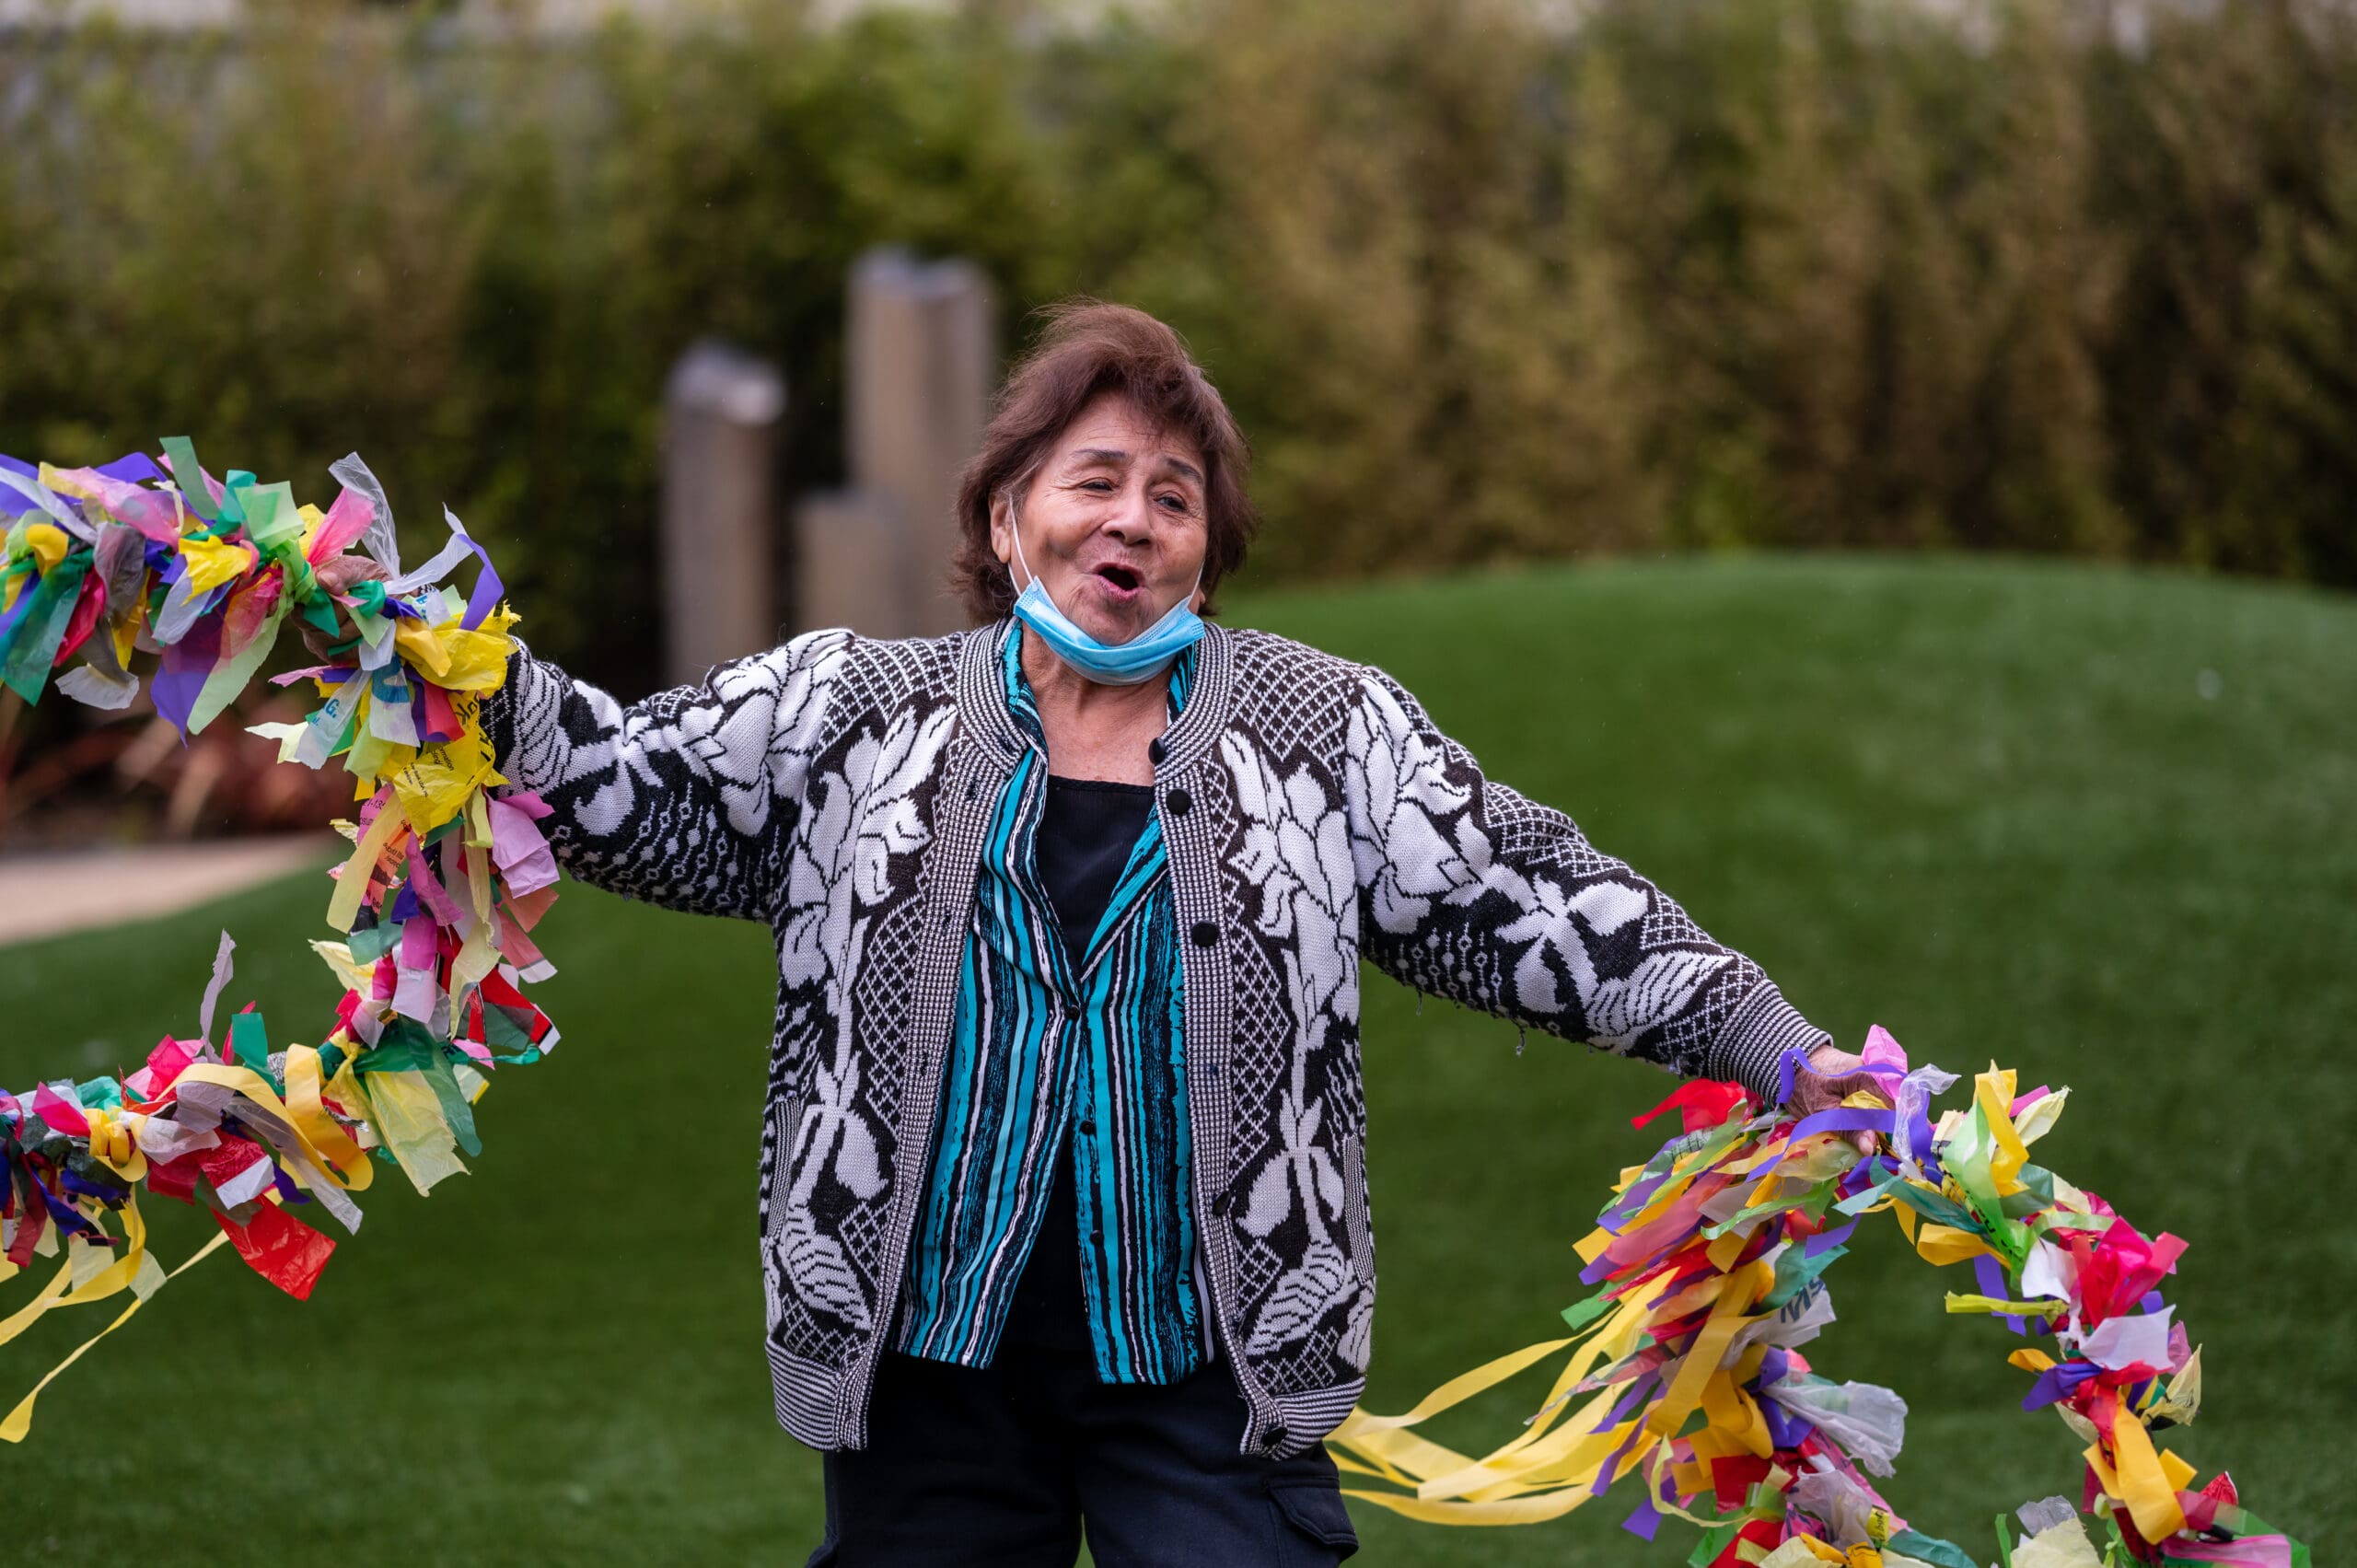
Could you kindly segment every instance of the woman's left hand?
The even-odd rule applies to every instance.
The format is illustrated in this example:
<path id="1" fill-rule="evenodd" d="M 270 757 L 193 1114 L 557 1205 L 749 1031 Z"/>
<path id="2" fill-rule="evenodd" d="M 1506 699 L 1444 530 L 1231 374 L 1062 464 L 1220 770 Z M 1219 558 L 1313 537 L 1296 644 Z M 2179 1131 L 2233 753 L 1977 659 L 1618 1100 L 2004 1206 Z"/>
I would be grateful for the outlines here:
<path id="1" fill-rule="evenodd" d="M 1883 1080 L 1864 1070 L 1864 1059 L 1828 1041 L 1812 1052 L 1795 1076 L 1792 1096 L 1784 1108 L 1800 1118 L 1839 1107 L 1846 1097 L 1862 1089 L 1884 1092 Z M 1846 1135 L 1864 1158 L 1873 1156 L 1879 1141 L 1874 1132 L 1861 1130 Z"/>

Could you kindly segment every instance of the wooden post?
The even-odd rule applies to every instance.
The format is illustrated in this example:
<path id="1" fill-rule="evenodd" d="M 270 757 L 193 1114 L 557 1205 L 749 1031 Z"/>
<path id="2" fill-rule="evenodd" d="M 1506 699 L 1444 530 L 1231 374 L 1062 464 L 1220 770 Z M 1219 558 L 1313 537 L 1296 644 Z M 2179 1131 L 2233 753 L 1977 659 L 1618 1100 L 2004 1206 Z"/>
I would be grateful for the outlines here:
<path id="1" fill-rule="evenodd" d="M 907 564 L 903 518 L 889 497 L 866 490 L 844 489 L 804 496 L 795 512 L 797 556 L 793 588 L 801 610 L 797 629 L 845 626 L 869 636 L 888 637 L 916 634 L 906 591 Z"/>
<path id="2" fill-rule="evenodd" d="M 778 427 L 784 409 L 785 385 L 774 365 L 709 339 L 693 344 L 676 364 L 666 387 L 661 518 L 667 677 L 674 684 L 698 681 L 713 665 L 772 646 L 779 635 L 772 579 L 773 481 Z"/>
<path id="3" fill-rule="evenodd" d="M 846 355 L 846 493 L 810 498 L 799 515 L 798 623 L 806 627 L 844 624 L 876 636 L 938 634 L 964 625 L 963 609 L 946 588 L 946 575 L 958 537 L 952 512 L 958 471 L 979 445 L 996 367 L 993 304 L 981 269 L 963 260 L 921 262 L 903 251 L 885 249 L 861 258 L 850 277 Z"/>

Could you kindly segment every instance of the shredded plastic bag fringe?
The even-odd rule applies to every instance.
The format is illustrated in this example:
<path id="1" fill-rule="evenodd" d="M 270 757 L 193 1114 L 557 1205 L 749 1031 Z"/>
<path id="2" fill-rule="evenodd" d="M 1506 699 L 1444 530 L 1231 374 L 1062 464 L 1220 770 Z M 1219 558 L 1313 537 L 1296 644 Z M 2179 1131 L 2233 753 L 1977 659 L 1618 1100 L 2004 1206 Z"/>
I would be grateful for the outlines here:
<path id="1" fill-rule="evenodd" d="M 1701 1527 L 1690 1568 L 1843 1563 L 1852 1568 L 1978 1568 L 1961 1547 L 1912 1531 L 1864 1473 L 1889 1477 L 1903 1439 L 1906 1403 L 1889 1389 L 1819 1377 L 1799 1349 L 1834 1321 L 1826 1273 L 1866 1216 L 1888 1212 L 1920 1255 L 1936 1265 L 1969 1264 L 1977 1291 L 1946 1295 L 1949 1313 L 1993 1316 L 2054 1347 L 2015 1349 L 2009 1364 L 2034 1376 L 2023 1408 L 2052 1407 L 2086 1444 L 2081 1503 L 2049 1498 L 2020 1510 L 2026 1539 L 2014 1546 L 2000 1518 L 1999 1558 L 2012 1568 L 2113 1568 L 2126 1561 L 2305 1568 L 2308 1550 L 2245 1509 L 2225 1473 L 2195 1489 L 2194 1467 L 2153 1442 L 2152 1429 L 2192 1422 L 2200 1402 L 2200 1357 L 2158 1289 L 2185 1249 L 2175 1236 L 2145 1237 L 2098 1197 L 2029 1162 L 2028 1148 L 2055 1125 L 2069 1091 L 2017 1088 L 2014 1072 L 1992 1065 L 1973 1082 L 1971 1103 L 1930 1120 L 1930 1103 L 1957 1079 L 1930 1064 L 1915 1069 L 1892 1037 L 1874 1028 L 1863 1056 L 1886 1087 L 1801 1119 L 1759 1109 L 1738 1084 L 1689 1083 L 1636 1124 L 1678 1108 L 1684 1125 L 1644 1166 L 1627 1169 L 1578 1253 L 1596 1293 L 1564 1310 L 1573 1335 L 1534 1344 L 1447 1382 L 1400 1416 L 1354 1411 L 1329 1440 L 1340 1466 L 1365 1482 L 1346 1494 L 1422 1520 L 1457 1525 L 1514 1525 L 1560 1517 L 1620 1486 L 1637 1494 L 1624 1527 L 1652 1540 L 1665 1515 Z M 1479 1458 L 1424 1439 L 1416 1426 L 1522 1371 L 1561 1358 L 1550 1391 L 1519 1434 Z M 1800 1053 L 1784 1061 L 1780 1099 L 1789 1103 Z M 1871 1132 L 1877 1152 L 1864 1156 L 1849 1139 Z"/>
<path id="2" fill-rule="evenodd" d="M 290 620 L 335 639 L 341 604 L 357 635 L 331 645 L 331 661 L 272 678 L 280 686 L 308 679 L 322 703 L 303 725 L 256 725 L 291 760 L 319 769 L 337 758 L 355 779 L 356 818 L 334 824 L 354 844 L 328 904 L 335 939 L 309 944 L 345 989 L 318 1045 L 278 1037 L 253 1009 L 217 1016 L 234 946 L 224 933 L 192 1040 L 166 1035 L 135 1070 L 0 1094 L 0 1283 L 58 1260 L 31 1298 L 0 1319 L 0 1345 L 57 1309 L 121 1300 L 121 1311 L 0 1419 L 0 1440 L 23 1440 L 40 1392 L 180 1272 L 226 1244 L 280 1289 L 308 1298 L 337 1242 L 295 1215 L 314 1208 L 352 1234 L 378 1166 L 395 1167 L 424 1192 L 480 1150 L 472 1109 L 496 1067 L 534 1063 L 556 1044 L 557 1031 L 522 988 L 554 972 L 528 935 L 554 898 L 557 869 L 538 824 L 547 806 L 494 772 L 480 703 L 505 681 L 515 621 L 488 557 L 452 517 L 450 542 L 427 565 L 402 576 L 383 491 L 355 454 L 333 467 L 345 487 L 325 513 L 243 471 L 204 474 L 186 438 L 162 442 L 168 470 L 144 454 L 71 471 L 0 457 L 0 680 L 31 703 L 50 685 L 101 709 L 127 706 L 139 691 L 134 654 L 154 655 L 153 703 L 186 735 L 201 730 L 259 677 Z M 168 1274 L 148 1249 L 142 1191 L 204 1208 L 222 1232 Z M 332 592 L 319 572 L 361 544 L 387 578 Z M 465 596 L 444 581 L 471 555 L 482 566 Z"/>

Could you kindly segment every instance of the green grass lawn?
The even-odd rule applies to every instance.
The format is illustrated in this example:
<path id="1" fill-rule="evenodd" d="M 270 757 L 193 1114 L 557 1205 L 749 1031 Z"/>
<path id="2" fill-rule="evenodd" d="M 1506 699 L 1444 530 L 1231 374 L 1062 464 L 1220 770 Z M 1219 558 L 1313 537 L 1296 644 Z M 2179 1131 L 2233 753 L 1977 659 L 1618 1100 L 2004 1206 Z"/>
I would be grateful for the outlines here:
<path id="1" fill-rule="evenodd" d="M 2040 1160 L 2192 1247 L 2171 1294 L 2208 1353 L 2203 1421 L 2170 1441 L 2208 1473 L 2227 1466 L 2260 1513 L 2328 1551 L 2351 1527 L 2357 1231 L 2346 1215 L 2357 857 L 2357 602 L 2276 587 L 2055 565 L 1812 558 L 1559 570 L 1240 600 L 1231 617 L 1385 665 L 1499 778 L 1572 811 L 1593 839 L 1655 878 L 1848 1045 L 1879 1021 L 1915 1054 L 1968 1073 L 1994 1059 L 2077 1092 Z M 753 1190 L 772 982 L 761 929 L 655 912 L 575 887 L 540 932 L 563 974 L 536 993 L 566 1034 L 552 1062 L 501 1075 L 479 1110 L 487 1152 L 427 1202 L 382 1178 L 310 1304 L 293 1304 L 225 1256 L 187 1275 L 46 1396 L 30 1442 L 0 1457 L 9 1559 L 183 1562 L 799 1562 L 819 1531 L 819 1462 L 773 1425 L 762 1353 Z M 1370 1406 L 1400 1409 L 1442 1377 L 1559 1329 L 1554 1310 L 1582 1295 L 1573 1251 L 1617 1171 L 1656 1141 L 1625 1122 L 1673 1086 L 1658 1072 L 1516 1031 L 1369 976 L 1364 1021 L 1375 1203 L 1385 1283 Z M 1941 1290 L 1971 1284 L 1916 1260 L 1882 1218 L 1829 1278 L 1844 1320 L 1809 1349 L 1823 1371 L 1894 1385 L 1914 1408 L 1892 1499 L 1919 1527 L 1991 1557 L 1993 1515 L 2080 1484 L 2074 1443 L 2051 1413 L 2024 1414 L 2002 1327 L 1941 1312 Z M 317 1039 L 334 988 L 301 941 L 323 932 L 324 878 L 278 885 L 191 915 L 0 953 L 0 1083 L 133 1065 L 163 1031 L 191 1033 L 217 927 L 241 941 L 233 1003 L 258 997 L 277 1033 Z M 1553 1527 L 1450 1531 L 1359 1510 L 1366 1562 L 1681 1562 L 1693 1535 L 1673 1520 L 1650 1549 L 1620 1533 L 1610 1500 Z M 4 1353 L 0 1408 L 100 1318 L 63 1313 Z M 1509 1434 L 1537 1378 L 1440 1431 L 1465 1446 Z M 203 1235 L 192 1215 L 156 1202 L 168 1261 Z"/>

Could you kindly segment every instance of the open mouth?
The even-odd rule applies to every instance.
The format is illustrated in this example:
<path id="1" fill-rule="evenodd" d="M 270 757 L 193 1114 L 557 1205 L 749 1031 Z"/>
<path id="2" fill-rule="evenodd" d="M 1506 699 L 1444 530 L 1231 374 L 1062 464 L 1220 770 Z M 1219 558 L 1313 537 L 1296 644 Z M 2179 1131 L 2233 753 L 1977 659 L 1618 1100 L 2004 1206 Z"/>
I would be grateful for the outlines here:
<path id="1" fill-rule="evenodd" d="M 1133 592 L 1143 587 L 1143 577 L 1140 573 L 1125 565 L 1109 563 L 1095 568 L 1093 575 L 1118 591 L 1125 594 Z"/>

